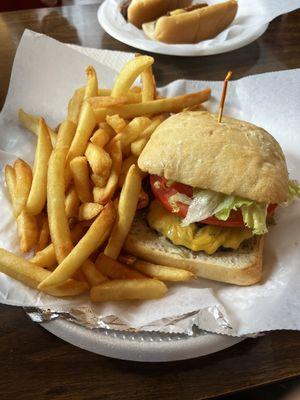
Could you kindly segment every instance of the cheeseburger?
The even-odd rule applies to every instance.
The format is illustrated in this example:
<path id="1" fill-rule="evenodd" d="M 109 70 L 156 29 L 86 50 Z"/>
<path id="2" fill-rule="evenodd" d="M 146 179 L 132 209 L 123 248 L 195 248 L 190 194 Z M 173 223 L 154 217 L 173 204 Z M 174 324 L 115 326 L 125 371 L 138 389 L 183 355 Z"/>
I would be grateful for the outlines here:
<path id="1" fill-rule="evenodd" d="M 148 173 L 153 200 L 146 211 L 137 215 L 127 239 L 125 247 L 128 252 L 149 262 L 191 270 L 200 277 L 241 285 L 250 285 L 260 281 L 262 276 L 262 257 L 264 237 L 275 212 L 279 206 L 285 205 L 300 193 L 300 189 L 296 181 L 289 181 L 285 157 L 279 144 L 267 131 L 250 123 L 223 116 L 222 122 L 218 123 L 218 117 L 205 111 L 188 111 L 171 116 L 160 125 L 147 143 L 138 160 L 138 165 L 141 170 Z"/>

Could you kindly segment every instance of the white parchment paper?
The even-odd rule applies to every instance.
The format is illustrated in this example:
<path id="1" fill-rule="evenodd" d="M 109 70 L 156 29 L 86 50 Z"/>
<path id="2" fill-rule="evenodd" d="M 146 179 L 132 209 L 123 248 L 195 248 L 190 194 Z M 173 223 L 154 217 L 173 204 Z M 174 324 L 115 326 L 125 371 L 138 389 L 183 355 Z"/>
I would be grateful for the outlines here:
<path id="1" fill-rule="evenodd" d="M 62 312 L 69 312 L 73 315 L 89 315 L 89 320 L 100 321 L 109 316 L 114 316 L 128 326 L 138 329 L 190 333 L 192 323 L 205 330 L 236 335 L 242 335 L 277 329 L 300 329 L 300 223 L 300 201 L 278 212 L 277 225 L 271 228 L 267 236 L 264 260 L 264 278 L 261 284 L 244 288 L 201 279 L 189 284 L 171 285 L 168 295 L 163 299 L 145 302 L 128 302 L 97 304 L 90 304 L 87 296 L 63 300 L 39 293 L 0 273 L 0 302 L 13 305 L 37 307 Z M 17 114 L 19 107 L 23 107 L 26 111 L 44 116 L 53 127 L 66 116 L 66 103 L 74 90 L 85 83 L 84 67 L 90 63 L 96 68 L 102 87 L 111 87 L 116 72 L 126 60 L 131 58 L 132 54 L 90 49 L 75 49 L 42 35 L 26 30 L 18 48 L 13 68 L 9 90 L 5 105 L 0 115 L 0 246 L 18 253 L 16 228 L 3 179 L 3 169 L 5 164 L 13 162 L 17 156 L 32 163 L 35 146 L 35 137 L 18 125 Z M 286 155 L 291 178 L 300 180 L 300 97 L 300 70 L 291 70 L 248 77 L 229 83 L 225 113 L 252 122 L 265 128 L 279 141 Z M 169 96 L 199 90 L 208 86 L 212 88 L 213 97 L 208 107 L 212 110 L 216 110 L 223 82 L 202 82 L 180 80 L 160 89 L 161 94 Z"/>
<path id="2" fill-rule="evenodd" d="M 122 15 L 119 8 L 123 0 L 106 0 L 105 9 L 105 14 L 99 19 L 102 24 L 101 18 L 105 18 L 106 23 L 110 25 L 110 29 L 119 40 L 123 41 L 139 48 L 143 48 L 150 51 L 167 54 L 174 54 L 178 55 L 183 54 L 188 55 L 199 54 L 199 51 L 211 48 L 230 40 L 232 48 L 235 48 L 235 42 L 245 39 L 253 29 L 268 23 L 278 16 L 300 8 L 300 0 L 238 0 L 238 11 L 234 20 L 230 26 L 214 38 L 194 44 L 167 44 L 152 40 L 146 36 L 142 30 L 127 22 Z M 206 3 L 210 5 L 226 1 L 224 0 L 196 0 L 192 3 Z"/>

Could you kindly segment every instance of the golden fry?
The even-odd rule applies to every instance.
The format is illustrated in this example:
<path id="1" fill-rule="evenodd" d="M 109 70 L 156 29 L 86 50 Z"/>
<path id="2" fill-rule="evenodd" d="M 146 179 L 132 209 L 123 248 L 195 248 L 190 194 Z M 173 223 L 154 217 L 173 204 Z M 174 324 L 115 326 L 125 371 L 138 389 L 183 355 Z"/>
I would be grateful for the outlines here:
<path id="1" fill-rule="evenodd" d="M 141 56 L 127 62 L 118 75 L 114 84 L 111 94 L 112 97 L 118 97 L 123 96 L 127 94 L 130 88 L 140 74 L 147 68 L 152 65 L 154 61 L 153 57 L 147 56 Z"/>
<path id="2" fill-rule="evenodd" d="M 137 163 L 137 157 L 131 155 L 124 160 L 122 164 L 122 167 L 118 182 L 118 185 L 120 188 L 123 187 L 125 180 L 127 174 L 129 169 L 131 166 L 132 165 Z"/>
<path id="3" fill-rule="evenodd" d="M 101 284 L 91 289 L 90 294 L 91 300 L 95 302 L 106 301 L 110 301 L 133 300 L 157 299 L 163 297 L 166 293 L 168 289 L 164 283 L 158 280 L 154 279 L 131 279 L 127 280 L 118 280 L 108 281 Z"/>
<path id="4" fill-rule="evenodd" d="M 33 249 L 37 242 L 38 238 L 38 227 L 36 217 L 31 215 L 24 209 L 17 218 L 17 224 L 20 247 L 21 252 L 25 253 Z"/>
<path id="5" fill-rule="evenodd" d="M 117 261 L 101 253 L 98 257 L 95 264 L 96 268 L 104 275 L 112 279 L 144 279 L 145 275 L 142 274 L 131 268 L 129 268 Z"/>
<path id="6" fill-rule="evenodd" d="M 90 185 L 89 174 L 88 163 L 86 157 L 82 156 L 80 157 L 75 157 L 70 163 L 70 167 L 73 178 L 74 183 L 77 194 L 81 202 L 88 202 L 92 201 L 92 195 Z"/>
<path id="7" fill-rule="evenodd" d="M 161 99 L 135 104 L 128 104 L 104 108 L 94 108 L 94 114 L 97 122 L 102 122 L 109 116 L 117 114 L 122 118 L 129 119 L 140 116 L 147 115 L 154 115 L 164 113 L 174 113 L 179 112 L 188 107 L 205 102 L 210 99 L 211 89 L 206 89 L 199 92 L 187 94 L 170 98 Z"/>
<path id="8" fill-rule="evenodd" d="M 47 194 L 47 205 L 50 233 L 52 242 L 54 246 L 57 261 L 60 262 L 69 254 L 73 247 L 68 220 L 65 209 L 65 186 L 64 173 L 67 148 L 63 147 L 59 147 L 53 151 L 49 161 L 48 171 Z"/>
<path id="9" fill-rule="evenodd" d="M 135 214 L 138 202 L 140 190 L 141 190 L 141 178 L 138 170 L 136 166 L 132 165 L 129 170 L 125 180 L 124 185 L 121 191 L 118 207 L 118 217 L 115 223 L 108 243 L 104 251 L 104 254 L 114 259 L 118 258 L 124 242 L 129 231 Z"/>
<path id="10" fill-rule="evenodd" d="M 162 115 L 155 117 L 152 122 L 142 133 L 138 139 L 131 143 L 131 152 L 134 156 L 139 157 L 146 144 L 156 129 L 167 116 L 166 114 L 162 114 Z"/>
<path id="11" fill-rule="evenodd" d="M 94 174 L 102 176 L 107 179 L 111 171 L 112 161 L 108 153 L 100 147 L 92 143 L 89 143 L 86 150 L 85 155 L 92 170 Z"/>
<path id="12" fill-rule="evenodd" d="M 31 187 L 29 195 L 27 200 L 26 207 L 27 211 L 32 215 L 38 215 L 43 209 L 45 205 L 47 196 L 47 176 L 48 164 L 50 156 L 52 152 L 52 145 L 49 133 L 46 125 L 43 119 L 40 119 L 39 126 L 38 138 L 36 150 L 35 159 L 33 169 L 33 175 Z"/>
<path id="13" fill-rule="evenodd" d="M 129 102 L 129 98 L 126 96 L 115 98 L 108 96 L 99 96 L 95 97 L 92 97 L 87 100 L 92 107 L 95 108 L 107 107 L 125 104 Z"/>
<path id="14" fill-rule="evenodd" d="M 83 87 L 76 90 L 75 91 L 70 101 L 69 102 L 68 107 L 67 120 L 73 122 L 76 126 L 78 123 L 81 107 L 83 102 L 85 91 L 85 87 Z"/>
<path id="15" fill-rule="evenodd" d="M 113 222 L 116 216 L 116 212 L 113 204 L 109 203 L 103 210 L 90 227 L 87 232 L 70 253 L 52 273 L 52 274 L 39 285 L 39 289 L 51 286 L 56 286 L 62 283 L 72 276 L 82 265 L 95 250 L 106 240 L 110 233 Z"/>
<path id="16" fill-rule="evenodd" d="M 146 117 L 136 117 L 113 139 L 116 140 L 120 140 L 123 153 L 128 153 L 128 150 L 130 150 L 130 146 L 132 142 L 136 140 L 140 135 L 151 123 L 152 122 L 150 118 Z"/>
<path id="17" fill-rule="evenodd" d="M 88 282 L 91 287 L 96 286 L 108 280 L 107 279 L 95 266 L 94 263 L 89 260 L 86 260 L 82 266 L 81 269 L 86 278 Z"/>
<path id="18" fill-rule="evenodd" d="M 42 250 L 48 246 L 50 238 L 50 232 L 49 228 L 48 219 L 46 215 L 42 215 L 41 228 L 40 227 L 39 237 L 37 242 L 36 249 L 37 252 Z"/>
<path id="19" fill-rule="evenodd" d="M 97 203 L 93 203 L 89 202 L 90 203 L 84 203 L 80 205 L 78 217 L 79 221 L 88 220 L 90 220 L 94 218 L 103 210 L 103 206 Z"/>
<path id="20" fill-rule="evenodd" d="M 38 135 L 39 119 L 41 118 L 38 116 L 26 113 L 23 109 L 20 108 L 19 111 L 18 115 L 20 123 L 27 129 L 31 131 L 33 133 L 37 135 Z M 47 128 L 49 132 L 51 139 L 52 145 L 54 148 L 56 143 L 57 137 L 57 133 L 49 127 L 47 125 Z"/>
<path id="21" fill-rule="evenodd" d="M 66 120 L 60 124 L 57 136 L 57 140 L 56 147 L 66 147 L 69 149 L 75 134 L 77 125 L 73 122 L 69 120 Z"/>
<path id="22" fill-rule="evenodd" d="M 191 272 L 183 269 L 154 264 L 146 262 L 147 261 L 137 260 L 133 265 L 134 268 L 143 273 L 153 278 L 156 278 L 162 281 L 172 281 L 177 282 L 184 281 L 188 281 L 196 278 L 196 276 Z"/>
<path id="23" fill-rule="evenodd" d="M 98 95 L 98 83 L 97 74 L 93 66 L 89 65 L 91 66 L 87 66 L 85 70 L 87 78 L 87 82 L 84 95 L 84 100 L 94 97 Z"/>
<path id="24" fill-rule="evenodd" d="M 120 141 L 112 141 L 109 146 L 108 150 L 112 160 L 112 165 L 110 175 L 107 182 L 106 186 L 102 189 L 95 187 L 93 191 L 94 197 L 94 201 L 102 204 L 106 204 L 113 196 L 117 187 L 119 176 L 121 171 L 122 161 L 122 156 L 121 145 Z M 95 195 L 96 191 L 98 194 Z"/>
<path id="25" fill-rule="evenodd" d="M 71 175 L 69 167 L 70 162 L 76 157 L 84 155 L 89 140 L 93 132 L 94 128 L 96 124 L 94 112 L 88 102 L 84 102 L 81 111 L 77 128 L 71 145 L 68 153 L 66 167 L 66 187 L 70 183 Z"/>
<path id="26" fill-rule="evenodd" d="M 142 101 L 142 97 L 140 92 L 136 92 L 134 91 L 135 87 L 132 87 L 126 95 L 127 100 L 128 98 L 128 103 L 138 103 Z M 102 97 L 105 96 L 110 96 L 111 98 L 111 91 L 110 89 L 106 89 L 102 88 L 98 90 L 98 96 Z"/>
<path id="27" fill-rule="evenodd" d="M 71 186 L 65 196 L 65 211 L 68 219 L 69 218 L 77 218 L 79 209 L 80 201 L 76 190 L 74 186 Z"/>
<path id="28" fill-rule="evenodd" d="M 104 188 L 106 185 L 107 184 L 108 176 L 107 177 L 95 174 L 93 174 L 91 175 L 91 179 L 93 183 L 93 184 L 99 188 Z"/>
<path id="29" fill-rule="evenodd" d="M 111 137 L 111 136 L 108 132 L 103 129 L 99 128 L 100 129 L 96 130 L 90 140 L 93 144 L 98 146 L 99 147 L 103 148 L 109 141 Z"/>
<path id="30" fill-rule="evenodd" d="M 41 282 L 51 275 L 50 272 L 34 264 L 3 249 L 0 249 L 0 271 L 14 279 L 20 281 L 30 287 L 36 289 Z M 83 282 L 78 282 L 72 279 L 71 279 L 61 285 L 54 288 L 53 287 L 44 289 L 45 292 L 53 296 L 62 297 L 79 295 L 88 289 L 87 284 Z"/>
<path id="31" fill-rule="evenodd" d="M 44 268 L 52 268 L 57 262 L 55 254 L 55 252 L 53 244 L 52 243 L 42 250 L 36 253 L 34 257 L 30 259 L 30 262 L 38 265 Z M 86 230 L 82 223 L 77 223 L 73 229 L 71 231 L 71 236 L 73 245 L 74 245 L 81 239 L 84 234 Z"/>
<path id="32" fill-rule="evenodd" d="M 120 254 L 118 258 L 118 261 L 126 265 L 130 265 L 134 264 L 137 259 L 137 257 L 130 254 Z"/>
<path id="33" fill-rule="evenodd" d="M 16 179 L 16 184 L 14 194 L 15 192 L 15 205 L 16 215 L 19 216 L 22 211 L 25 207 L 31 187 L 32 181 L 32 171 L 30 166 L 24 161 L 20 159 L 17 159 L 14 164 L 14 167 Z"/>
<path id="34" fill-rule="evenodd" d="M 117 114 L 115 115 L 107 115 L 106 119 L 106 123 L 117 133 L 119 133 L 125 128 L 127 124 L 125 120 L 118 115 Z"/>
<path id="35" fill-rule="evenodd" d="M 154 76 L 152 70 L 152 66 L 149 66 L 148 68 L 143 71 L 141 75 L 142 85 L 142 102 L 145 102 L 154 100 L 156 95 L 156 85 Z"/>

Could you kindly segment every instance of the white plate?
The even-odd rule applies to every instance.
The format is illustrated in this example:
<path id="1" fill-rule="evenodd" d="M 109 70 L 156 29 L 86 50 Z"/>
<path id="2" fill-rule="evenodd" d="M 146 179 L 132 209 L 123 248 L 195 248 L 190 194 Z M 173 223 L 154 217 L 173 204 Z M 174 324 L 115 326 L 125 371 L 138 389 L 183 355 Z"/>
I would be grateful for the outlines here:
<path id="1" fill-rule="evenodd" d="M 161 362 L 174 361 L 194 358 L 206 355 L 222 350 L 240 342 L 244 338 L 236 338 L 220 335 L 207 333 L 197 330 L 192 337 L 179 334 L 165 334 L 150 332 L 132 333 L 108 330 L 104 329 L 91 330 L 70 322 L 58 319 L 41 324 L 42 327 L 58 337 L 80 348 L 102 355 L 114 358 L 133 361 L 148 362 Z"/>
<path id="2" fill-rule="evenodd" d="M 228 52 L 245 46 L 259 38 L 266 30 L 269 24 L 257 25 L 248 28 L 241 34 L 227 39 L 223 42 L 209 44 L 210 41 L 203 42 L 203 47 L 199 48 L 195 45 L 169 45 L 164 43 L 156 42 L 146 37 L 141 31 L 129 24 L 124 24 L 124 19 L 117 8 L 117 2 L 114 0 L 105 0 L 99 8 L 97 14 L 98 20 L 103 29 L 110 35 L 116 39 L 135 48 L 160 54 L 179 56 L 204 56 Z"/>

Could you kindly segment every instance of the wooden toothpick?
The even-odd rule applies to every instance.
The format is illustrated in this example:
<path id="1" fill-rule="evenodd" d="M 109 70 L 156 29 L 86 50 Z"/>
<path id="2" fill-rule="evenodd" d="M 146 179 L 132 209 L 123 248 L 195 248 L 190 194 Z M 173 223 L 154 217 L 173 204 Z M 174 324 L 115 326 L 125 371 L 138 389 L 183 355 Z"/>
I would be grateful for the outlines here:
<path id="1" fill-rule="evenodd" d="M 224 105 L 226 96 L 227 88 L 228 81 L 229 81 L 232 75 L 232 71 L 229 71 L 226 76 L 224 81 L 222 93 L 220 104 L 219 106 L 218 121 L 220 123 L 222 119 Z"/>

